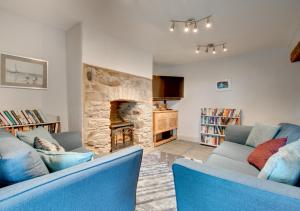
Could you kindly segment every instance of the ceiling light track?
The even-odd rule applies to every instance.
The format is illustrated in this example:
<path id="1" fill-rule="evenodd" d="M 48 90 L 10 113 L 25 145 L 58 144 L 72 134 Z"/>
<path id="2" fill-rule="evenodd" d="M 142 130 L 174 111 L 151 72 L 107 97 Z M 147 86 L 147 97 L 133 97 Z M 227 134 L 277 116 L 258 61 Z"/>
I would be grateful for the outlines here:
<path id="1" fill-rule="evenodd" d="M 170 21 L 171 23 L 169 30 L 174 33 L 176 25 L 180 24 L 184 24 L 184 32 L 189 32 L 191 28 L 194 33 L 198 32 L 198 27 L 200 22 L 204 22 L 206 28 L 211 28 L 212 24 L 211 21 L 212 15 L 210 15 L 203 18 L 199 19 L 192 18 L 187 20 L 172 20 Z"/>
<path id="2" fill-rule="evenodd" d="M 228 50 L 227 45 L 228 44 L 224 42 L 222 43 L 217 44 L 211 43 L 210 43 L 206 45 L 197 45 L 195 52 L 197 54 L 199 54 L 201 51 L 201 49 L 204 49 L 204 52 L 208 53 L 211 49 L 212 54 L 216 54 L 217 52 L 217 48 L 220 48 L 221 47 L 223 52 L 227 52 Z"/>

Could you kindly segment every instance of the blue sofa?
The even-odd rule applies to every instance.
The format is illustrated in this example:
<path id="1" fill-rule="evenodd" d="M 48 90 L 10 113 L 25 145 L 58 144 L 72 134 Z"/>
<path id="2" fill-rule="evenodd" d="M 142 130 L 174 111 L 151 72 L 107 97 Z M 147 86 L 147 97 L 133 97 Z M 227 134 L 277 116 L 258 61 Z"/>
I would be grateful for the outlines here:
<path id="1" fill-rule="evenodd" d="M 0 211 L 32 211 L 39 210 L 48 211 L 52 210 L 71 211 L 98 210 L 123 211 L 134 211 L 136 202 L 136 190 L 143 150 L 139 147 L 135 146 L 91 161 L 56 172 L 29 180 L 5 187 L 0 189 Z M 68 151 L 85 151 L 81 146 L 80 137 L 75 133 L 63 133 L 55 135 L 56 140 Z"/>
<path id="2" fill-rule="evenodd" d="M 175 161 L 172 167 L 173 168 L 177 206 L 179 211 L 199 211 L 203 210 L 208 211 L 228 210 L 247 211 L 263 211 L 270 210 L 275 211 L 300 210 L 300 188 L 267 180 L 257 179 L 259 171 L 255 168 L 247 163 L 247 158 L 253 148 L 245 145 L 248 136 L 252 128 L 248 126 L 231 126 L 226 129 L 226 140 L 219 147 L 215 149 L 210 157 L 203 165 L 190 160 L 184 159 L 179 159 Z M 300 126 L 290 124 L 282 122 L 280 130 L 276 137 L 287 137 L 289 143 L 300 139 Z"/>

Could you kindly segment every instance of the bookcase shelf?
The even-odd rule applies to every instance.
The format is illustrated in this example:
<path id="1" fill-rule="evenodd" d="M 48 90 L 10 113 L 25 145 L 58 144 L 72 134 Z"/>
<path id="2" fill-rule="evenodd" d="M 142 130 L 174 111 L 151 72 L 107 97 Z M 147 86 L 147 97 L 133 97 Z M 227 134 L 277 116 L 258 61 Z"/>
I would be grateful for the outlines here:
<path id="1" fill-rule="evenodd" d="M 29 131 L 34 129 L 38 127 L 43 127 L 51 133 L 58 133 L 61 131 L 61 127 L 60 118 L 57 116 L 44 115 L 42 111 L 35 109 L 31 110 L 25 109 L 27 110 L 10 110 L 0 111 L 0 129 L 4 129 L 14 135 L 19 131 Z"/>
<path id="2" fill-rule="evenodd" d="M 225 130 L 227 126 L 232 125 L 240 125 L 241 123 L 241 110 L 239 109 L 225 108 L 202 108 L 201 111 L 201 137 L 200 142 L 201 144 L 216 147 L 222 143 L 225 139 Z"/>

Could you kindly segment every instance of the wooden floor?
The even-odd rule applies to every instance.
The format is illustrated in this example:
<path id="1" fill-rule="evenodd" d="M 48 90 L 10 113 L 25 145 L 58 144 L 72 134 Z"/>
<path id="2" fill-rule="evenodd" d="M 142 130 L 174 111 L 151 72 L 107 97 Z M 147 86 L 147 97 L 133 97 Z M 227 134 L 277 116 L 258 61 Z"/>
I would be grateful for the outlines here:
<path id="1" fill-rule="evenodd" d="M 170 154 L 182 156 L 204 161 L 206 161 L 214 149 L 213 147 L 205 146 L 198 143 L 191 142 L 179 140 L 176 140 L 160 146 L 154 148 L 154 149 L 147 152 L 145 153 L 158 151 L 161 152 L 165 152 Z"/>

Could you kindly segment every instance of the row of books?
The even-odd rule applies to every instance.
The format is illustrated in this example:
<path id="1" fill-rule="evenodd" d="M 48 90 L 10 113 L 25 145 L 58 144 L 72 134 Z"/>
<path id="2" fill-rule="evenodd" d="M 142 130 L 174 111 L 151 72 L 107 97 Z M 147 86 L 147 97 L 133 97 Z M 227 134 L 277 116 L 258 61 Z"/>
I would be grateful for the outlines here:
<path id="1" fill-rule="evenodd" d="M 201 136 L 201 142 L 206 144 L 211 145 L 217 146 L 218 145 L 225 140 L 224 139 L 223 137 L 205 136 Z"/>
<path id="2" fill-rule="evenodd" d="M 202 126 L 201 128 L 201 132 L 204 133 L 209 134 L 224 135 L 225 131 L 225 128 L 223 127 L 217 126 L 219 127 L 213 126 Z"/>
<path id="3" fill-rule="evenodd" d="M 201 124 L 206 124 L 223 125 L 234 125 L 238 124 L 238 121 L 240 120 L 236 119 L 224 118 L 220 118 L 209 116 L 202 116 L 201 120 Z"/>
<path id="4" fill-rule="evenodd" d="M 220 108 L 201 108 L 201 113 L 202 115 L 213 116 L 230 117 L 240 117 L 241 110 L 239 109 Z"/>
<path id="5" fill-rule="evenodd" d="M 0 111 L 0 125 L 1 127 L 19 125 L 25 125 L 34 124 L 47 123 L 48 121 L 46 117 L 40 110 L 36 109 L 31 110 L 27 109 L 25 110 L 8 110 Z"/>

